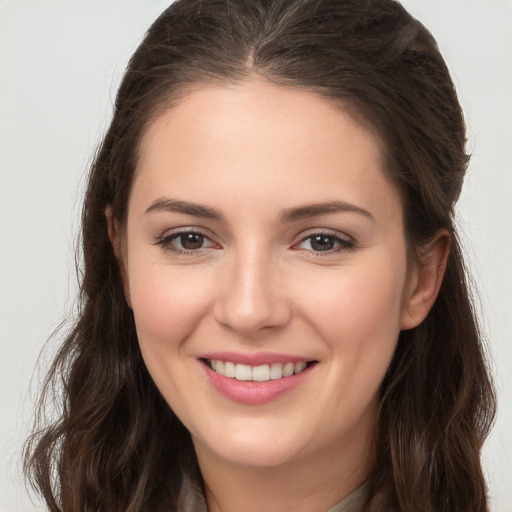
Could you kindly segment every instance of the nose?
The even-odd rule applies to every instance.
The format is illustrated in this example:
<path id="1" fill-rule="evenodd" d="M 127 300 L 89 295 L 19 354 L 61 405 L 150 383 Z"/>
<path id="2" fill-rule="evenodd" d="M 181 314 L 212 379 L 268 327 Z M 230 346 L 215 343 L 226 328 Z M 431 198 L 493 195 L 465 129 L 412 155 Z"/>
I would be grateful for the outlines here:
<path id="1" fill-rule="evenodd" d="M 254 337 L 263 332 L 267 332 L 271 328 L 281 328 L 288 324 L 292 316 L 292 310 L 290 301 L 286 293 L 281 272 L 276 262 L 272 260 L 272 256 L 257 253 L 234 256 L 218 275 L 219 291 L 215 305 L 214 312 L 215 318 L 219 323 L 245 337 Z"/>

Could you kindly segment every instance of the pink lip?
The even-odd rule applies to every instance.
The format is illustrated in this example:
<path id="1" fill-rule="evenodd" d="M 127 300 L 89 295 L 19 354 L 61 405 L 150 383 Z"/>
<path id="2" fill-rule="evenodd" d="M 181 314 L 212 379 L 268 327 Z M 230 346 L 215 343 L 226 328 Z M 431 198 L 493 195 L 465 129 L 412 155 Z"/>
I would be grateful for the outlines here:
<path id="1" fill-rule="evenodd" d="M 267 352 L 259 352 L 254 354 L 222 351 L 224 352 L 215 352 L 200 354 L 198 357 L 202 359 L 228 361 L 237 364 L 243 364 L 251 366 L 257 366 L 265 364 L 281 363 L 284 364 L 291 362 L 292 363 L 307 362 L 312 360 L 303 357 Z"/>
<path id="2" fill-rule="evenodd" d="M 278 379 L 261 382 L 249 381 L 239 381 L 233 378 L 226 377 L 214 371 L 206 364 L 202 361 L 199 361 L 202 367 L 210 384 L 223 396 L 235 402 L 253 405 L 257 405 L 267 403 L 276 399 L 300 385 L 310 374 L 315 365 L 311 365 L 301 372 L 295 375 Z M 229 358 L 225 359 L 219 357 L 218 360 L 224 360 L 236 362 Z M 287 362 L 292 362 L 288 358 Z M 298 361 L 304 361 L 303 358 Z"/>

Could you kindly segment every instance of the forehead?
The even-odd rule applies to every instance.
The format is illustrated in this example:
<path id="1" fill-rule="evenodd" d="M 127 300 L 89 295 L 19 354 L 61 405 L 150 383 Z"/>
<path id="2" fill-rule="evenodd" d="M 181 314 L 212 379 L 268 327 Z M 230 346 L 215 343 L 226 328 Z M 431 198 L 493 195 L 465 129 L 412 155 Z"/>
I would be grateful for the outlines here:
<path id="1" fill-rule="evenodd" d="M 303 89 L 277 86 L 258 79 L 232 85 L 199 88 L 184 96 L 150 125 L 143 138 L 134 189 L 142 185 L 149 196 L 194 194 L 196 200 L 211 201 L 213 193 L 219 201 L 225 196 L 235 203 L 250 197 L 264 201 L 280 192 L 282 201 L 305 202 L 330 199 L 333 194 L 341 193 L 344 200 L 354 201 L 358 199 L 370 204 L 385 192 L 392 195 L 398 193 L 383 173 L 380 141 L 346 112 L 315 93 Z"/>
<path id="2" fill-rule="evenodd" d="M 263 79 L 252 79 L 246 81 L 213 85 L 197 85 L 179 92 L 169 108 L 163 110 L 149 126 L 142 139 L 141 148 L 142 156 L 152 149 L 152 144 L 161 136 L 188 137 L 217 134 L 224 144 L 237 143 L 241 135 L 251 137 L 254 144 L 261 142 L 268 144 L 263 135 L 267 134 L 271 140 L 279 131 L 281 136 L 288 135 L 291 142 L 304 138 L 314 141 L 316 133 L 327 143 L 338 136 L 343 125 L 348 128 L 343 135 L 348 140 L 351 132 L 356 137 L 363 134 L 368 144 L 366 149 L 379 154 L 380 142 L 377 137 L 371 137 L 369 126 L 363 127 L 351 113 L 355 109 L 345 108 L 342 102 L 329 99 L 303 87 L 287 87 L 273 84 Z M 332 136 L 326 139 L 326 131 L 332 132 Z M 336 143 L 341 144 L 342 140 L 337 138 Z"/>

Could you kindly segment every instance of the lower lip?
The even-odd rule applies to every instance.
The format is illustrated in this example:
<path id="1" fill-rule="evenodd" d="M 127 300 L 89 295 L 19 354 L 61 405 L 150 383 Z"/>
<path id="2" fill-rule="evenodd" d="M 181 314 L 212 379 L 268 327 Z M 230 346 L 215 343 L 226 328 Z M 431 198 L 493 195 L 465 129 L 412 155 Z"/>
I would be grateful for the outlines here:
<path id="1" fill-rule="evenodd" d="M 214 371 L 207 365 L 201 362 L 208 380 L 217 391 L 224 396 L 232 401 L 252 405 L 264 404 L 275 400 L 300 385 L 309 375 L 312 369 L 315 365 L 311 365 L 298 374 L 278 379 L 260 382 L 252 381 L 240 381 L 233 378 L 226 377 Z"/>

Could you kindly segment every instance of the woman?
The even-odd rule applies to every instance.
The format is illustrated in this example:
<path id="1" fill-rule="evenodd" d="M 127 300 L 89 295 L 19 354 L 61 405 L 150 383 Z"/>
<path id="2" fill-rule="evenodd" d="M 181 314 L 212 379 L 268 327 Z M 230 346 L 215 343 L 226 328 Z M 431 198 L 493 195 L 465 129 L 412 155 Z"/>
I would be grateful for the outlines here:
<path id="1" fill-rule="evenodd" d="M 117 96 L 114 117 L 92 167 L 83 213 L 83 274 L 81 315 L 54 363 L 47 383 L 64 376 L 64 405 L 61 419 L 32 438 L 25 465 L 52 510 L 319 510 L 486 511 L 488 503 L 478 454 L 493 418 L 494 398 L 469 297 L 452 215 L 467 164 L 463 119 L 450 77 L 431 35 L 395 1 L 208 1 L 184 0 L 175 3 L 154 23 L 131 60 Z"/>

